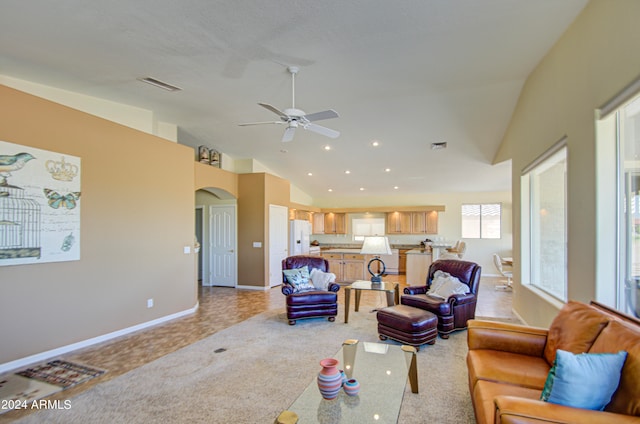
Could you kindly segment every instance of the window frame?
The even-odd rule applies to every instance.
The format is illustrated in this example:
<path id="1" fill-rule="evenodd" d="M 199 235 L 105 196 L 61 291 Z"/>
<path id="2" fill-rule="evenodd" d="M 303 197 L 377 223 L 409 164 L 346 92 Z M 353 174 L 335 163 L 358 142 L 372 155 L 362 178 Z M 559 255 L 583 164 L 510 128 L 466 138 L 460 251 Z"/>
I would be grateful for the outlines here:
<path id="1" fill-rule="evenodd" d="M 490 240 L 497 240 L 502 239 L 503 235 L 502 228 L 502 202 L 492 202 L 490 203 L 463 203 L 461 206 L 461 238 L 467 239 Z M 498 237 L 489 237 L 483 235 L 483 206 L 487 207 L 489 206 L 493 207 L 498 206 Z M 479 236 L 477 237 L 465 233 L 465 228 L 464 224 L 465 220 L 465 208 L 470 206 L 475 206 L 479 207 L 479 213 L 478 228 L 477 228 Z"/>
<path id="2" fill-rule="evenodd" d="M 552 146 L 521 171 L 521 218 L 522 284 L 538 290 L 554 299 L 564 303 L 568 300 L 568 204 L 567 200 L 568 192 L 568 177 L 569 155 L 566 135 Z M 544 285 L 542 274 L 541 255 L 536 254 L 543 249 L 544 240 L 539 232 L 533 233 L 541 228 L 535 225 L 540 222 L 539 217 L 542 211 L 537 212 L 533 210 L 537 203 L 535 197 L 539 191 L 539 187 L 535 185 L 536 172 L 544 168 L 548 169 L 557 164 L 557 155 L 562 155 L 564 164 L 563 193 L 563 257 L 561 262 L 562 268 L 561 291 L 551 289 Z M 544 260 L 545 265 L 550 263 Z"/>

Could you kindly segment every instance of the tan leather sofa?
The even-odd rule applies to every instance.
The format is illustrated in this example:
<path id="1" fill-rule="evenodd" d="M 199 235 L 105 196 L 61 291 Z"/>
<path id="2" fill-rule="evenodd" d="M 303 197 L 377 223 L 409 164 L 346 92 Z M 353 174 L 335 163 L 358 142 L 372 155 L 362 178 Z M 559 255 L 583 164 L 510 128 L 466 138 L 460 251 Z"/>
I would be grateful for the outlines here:
<path id="1" fill-rule="evenodd" d="M 519 423 L 640 423 L 640 321 L 618 313 L 594 302 L 589 305 L 577 302 L 568 302 L 553 321 L 549 329 L 545 329 L 495 322 L 472 320 L 468 322 L 468 344 L 469 350 L 467 358 L 469 385 L 477 423 Z M 610 402 L 603 411 L 595 411 L 559 405 L 539 400 L 549 371 L 553 363 L 557 348 L 574 353 L 615 353 L 621 350 L 627 351 L 627 356 L 622 372 L 620 383 Z"/>

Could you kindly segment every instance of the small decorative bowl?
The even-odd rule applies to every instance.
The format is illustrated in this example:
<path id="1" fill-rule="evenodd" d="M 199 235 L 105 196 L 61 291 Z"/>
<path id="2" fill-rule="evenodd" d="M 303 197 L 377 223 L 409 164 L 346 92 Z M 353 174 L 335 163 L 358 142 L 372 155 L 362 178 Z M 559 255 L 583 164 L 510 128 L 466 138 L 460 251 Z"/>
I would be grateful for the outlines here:
<path id="1" fill-rule="evenodd" d="M 350 396 L 355 396 L 359 393 L 360 387 L 360 383 L 355 379 L 349 379 L 344 383 L 343 388 L 346 394 Z"/>

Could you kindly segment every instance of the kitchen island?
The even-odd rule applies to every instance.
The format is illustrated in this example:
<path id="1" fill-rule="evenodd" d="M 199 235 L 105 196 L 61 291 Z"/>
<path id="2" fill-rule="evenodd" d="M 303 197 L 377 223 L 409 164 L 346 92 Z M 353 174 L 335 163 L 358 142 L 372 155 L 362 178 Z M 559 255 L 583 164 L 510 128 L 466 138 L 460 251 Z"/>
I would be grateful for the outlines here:
<path id="1" fill-rule="evenodd" d="M 407 260 L 406 281 L 408 286 L 411 286 L 425 284 L 429 268 L 432 262 L 432 253 L 430 248 L 420 248 L 416 249 L 413 249 L 406 252 Z"/>
<path id="2" fill-rule="evenodd" d="M 367 269 L 368 262 L 375 256 L 371 255 L 364 255 L 360 253 L 361 248 L 332 248 L 322 251 L 322 257 L 328 260 L 330 272 L 334 273 L 338 282 L 352 282 L 358 280 L 368 280 L 370 276 Z M 392 255 L 379 255 L 380 259 L 385 263 L 387 274 L 398 274 L 399 254 L 398 249 L 391 249 Z"/>

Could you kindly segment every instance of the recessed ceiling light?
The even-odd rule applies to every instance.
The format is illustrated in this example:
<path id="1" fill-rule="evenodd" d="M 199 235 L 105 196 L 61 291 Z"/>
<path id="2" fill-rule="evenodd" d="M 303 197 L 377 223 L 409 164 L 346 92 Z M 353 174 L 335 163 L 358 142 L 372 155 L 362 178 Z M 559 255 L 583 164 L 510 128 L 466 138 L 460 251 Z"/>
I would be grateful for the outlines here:
<path id="1" fill-rule="evenodd" d="M 392 170 L 389 168 L 385 168 L 385 172 L 389 172 Z"/>
<path id="2" fill-rule="evenodd" d="M 312 176 L 313 174 L 310 172 L 307 173 L 308 176 Z"/>
<path id="3" fill-rule="evenodd" d="M 151 77 L 144 77 L 142 78 L 138 78 L 138 80 L 162 89 L 169 91 L 179 91 L 183 89 L 159 80 Z"/>
<path id="4" fill-rule="evenodd" d="M 447 142 L 434 142 L 436 143 L 431 143 L 431 149 L 434 150 L 446 149 L 447 147 Z"/>
<path id="5" fill-rule="evenodd" d="M 358 190 L 363 191 L 366 189 L 363 187 L 362 187 Z"/>
<path id="6" fill-rule="evenodd" d="M 352 172 L 350 170 L 346 170 L 345 173 L 345 174 L 349 174 Z"/>
<path id="7" fill-rule="evenodd" d="M 377 140 L 372 140 L 371 145 L 374 147 L 378 147 L 380 144 L 381 143 Z"/>
<path id="8" fill-rule="evenodd" d="M 329 187 L 328 191 L 331 192 L 334 190 L 330 188 Z"/>
<path id="9" fill-rule="evenodd" d="M 324 148 L 325 151 L 328 151 L 332 149 L 330 145 L 325 145 Z"/>
<path id="10" fill-rule="evenodd" d="M 394 186 L 395 191 L 396 190 L 400 188 L 398 186 Z"/>

